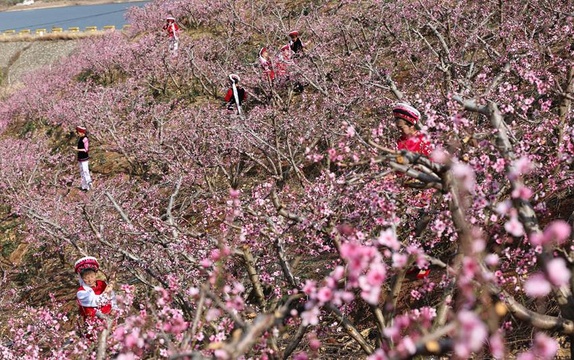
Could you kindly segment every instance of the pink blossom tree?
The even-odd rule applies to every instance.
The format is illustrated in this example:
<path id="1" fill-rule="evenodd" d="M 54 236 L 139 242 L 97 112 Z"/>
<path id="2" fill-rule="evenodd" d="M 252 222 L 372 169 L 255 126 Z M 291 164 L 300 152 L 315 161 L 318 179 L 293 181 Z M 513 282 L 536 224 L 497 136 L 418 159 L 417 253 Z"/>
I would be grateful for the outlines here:
<path id="1" fill-rule="evenodd" d="M 552 203 L 571 195 L 573 140 L 571 102 L 573 94 L 572 15 L 546 2 L 438 3 L 429 1 L 296 3 L 272 6 L 267 1 L 155 1 L 131 12 L 132 30 L 82 42 L 77 53 L 61 67 L 34 74 L 26 80 L 26 88 L 0 103 L 1 198 L 23 222 L 22 232 L 43 258 L 58 257 L 69 266 L 80 255 L 95 255 L 123 283 L 116 322 L 99 332 L 97 341 L 49 326 L 73 323 L 76 317 L 70 306 L 74 285 L 65 299 L 26 302 L 27 288 L 10 285 L 9 295 L 18 302 L 4 305 L 16 314 L 0 343 L 0 352 L 4 357 L 102 358 L 115 353 L 121 358 L 310 358 L 365 355 L 370 359 L 406 359 L 421 355 L 447 355 L 454 358 L 485 357 L 554 358 L 560 336 L 572 340 L 573 326 L 571 219 Z M 396 150 L 391 106 L 398 100 L 409 102 L 423 113 L 423 130 L 436 147 L 430 158 Z M 262 45 L 275 52 L 286 42 L 286 33 L 296 27 L 309 42 L 303 55 L 289 65 L 289 79 L 271 84 L 263 80 L 256 56 Z M 70 131 L 78 124 L 87 125 L 92 141 L 91 161 L 96 187 L 88 194 L 77 192 Z M 239 73 L 248 93 L 245 117 L 226 113 L 221 100 L 230 72 Z M 159 25 L 167 14 L 175 16 L 183 27 L 178 58 L 166 58 L 167 46 Z M 430 278 L 414 281 L 408 271 L 415 266 L 432 270 Z M 514 346 L 507 340 L 522 335 L 524 323 L 536 334 Z M 332 339 L 350 344 L 344 351 Z M 73 281 L 71 268 L 62 271 Z"/>

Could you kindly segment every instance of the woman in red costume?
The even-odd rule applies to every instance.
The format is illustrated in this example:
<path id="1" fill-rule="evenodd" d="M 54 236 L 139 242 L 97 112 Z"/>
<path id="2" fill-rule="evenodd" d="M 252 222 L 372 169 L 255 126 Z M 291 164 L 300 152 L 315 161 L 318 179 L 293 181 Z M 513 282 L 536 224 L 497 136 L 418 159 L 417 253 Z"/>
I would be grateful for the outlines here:
<path id="1" fill-rule="evenodd" d="M 259 63 L 263 71 L 263 79 L 269 82 L 270 85 L 272 85 L 275 78 L 275 73 L 273 64 L 267 48 L 264 47 L 259 50 Z"/>
<path id="2" fill-rule="evenodd" d="M 432 146 L 425 135 L 418 130 L 418 125 L 421 115 L 419 111 L 407 103 L 397 103 L 393 109 L 393 114 L 397 128 L 399 129 L 401 135 L 396 144 L 397 150 L 406 150 L 411 152 L 420 154 L 425 156 L 429 156 L 432 150 Z M 412 270 L 417 273 L 417 278 L 420 279 L 426 278 L 430 273 L 430 269 L 417 269 Z M 426 202 L 430 201 L 428 194 L 422 193 L 417 196 L 421 202 Z"/>
<path id="3" fill-rule="evenodd" d="M 77 291 L 77 300 L 79 307 L 79 311 L 85 321 L 92 320 L 98 318 L 103 319 L 112 312 L 112 309 L 116 307 L 115 300 L 115 294 L 113 290 L 113 281 L 108 284 L 102 280 L 97 279 L 97 273 L 99 270 L 99 264 L 96 258 L 88 256 L 80 259 L 75 263 L 75 271 L 79 276 L 80 286 Z"/>
<path id="4" fill-rule="evenodd" d="M 162 27 L 167 33 L 169 40 L 169 50 L 172 56 L 176 56 L 178 51 L 179 43 L 179 27 L 177 23 L 176 24 L 176 19 L 172 16 L 168 16 L 166 19 L 166 24 Z"/>
<path id="5" fill-rule="evenodd" d="M 427 156 L 431 153 L 432 149 L 431 145 L 426 136 L 417 129 L 417 126 L 421 116 L 418 110 L 406 103 L 397 103 L 393 109 L 393 114 L 396 124 L 402 136 L 397 140 L 397 150 L 405 150 Z"/>

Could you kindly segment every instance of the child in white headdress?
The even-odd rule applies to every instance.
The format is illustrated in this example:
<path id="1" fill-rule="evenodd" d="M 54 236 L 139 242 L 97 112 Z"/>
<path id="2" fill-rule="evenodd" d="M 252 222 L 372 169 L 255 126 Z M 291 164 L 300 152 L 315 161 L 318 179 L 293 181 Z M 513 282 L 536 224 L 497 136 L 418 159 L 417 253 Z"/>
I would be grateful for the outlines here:
<path id="1" fill-rule="evenodd" d="M 96 258 L 88 256 L 80 259 L 75 263 L 75 272 L 78 273 L 80 286 L 77 291 L 77 300 L 79 307 L 79 311 L 85 320 L 99 318 L 103 318 L 112 312 L 112 309 L 116 308 L 115 295 L 113 288 L 113 282 L 107 284 L 106 281 L 97 279 L 97 273 L 99 270 L 99 264 Z"/>

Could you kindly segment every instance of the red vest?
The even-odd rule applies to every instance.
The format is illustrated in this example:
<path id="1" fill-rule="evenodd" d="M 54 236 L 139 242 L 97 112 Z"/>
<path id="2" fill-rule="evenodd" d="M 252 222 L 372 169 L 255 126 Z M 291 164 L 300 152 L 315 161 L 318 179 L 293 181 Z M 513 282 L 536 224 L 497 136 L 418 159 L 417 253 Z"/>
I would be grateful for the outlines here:
<path id="1" fill-rule="evenodd" d="M 78 300 L 79 311 L 81 315 L 85 318 L 92 318 L 96 316 L 97 310 L 99 310 L 104 314 L 109 314 L 112 309 L 111 303 L 98 307 L 86 307 L 82 306 Z M 101 295 L 107 286 L 106 282 L 97 279 L 96 284 L 93 288 L 95 295 Z M 78 291 L 85 291 L 86 289 L 82 286 L 78 288 Z"/>

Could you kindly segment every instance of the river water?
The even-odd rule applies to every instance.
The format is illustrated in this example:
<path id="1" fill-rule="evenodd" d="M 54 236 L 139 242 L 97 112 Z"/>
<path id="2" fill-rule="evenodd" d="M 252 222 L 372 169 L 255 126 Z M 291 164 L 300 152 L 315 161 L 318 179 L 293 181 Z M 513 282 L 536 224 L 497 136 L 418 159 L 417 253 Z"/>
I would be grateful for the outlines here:
<path id="1" fill-rule="evenodd" d="M 52 8 L 24 10 L 24 6 L 22 6 L 23 10 L 3 12 L 0 12 L 0 31 L 29 29 L 33 31 L 36 29 L 47 29 L 49 32 L 52 27 L 60 27 L 66 29 L 70 27 L 80 27 L 82 30 L 89 26 L 96 26 L 101 30 L 104 26 L 111 25 L 120 28 L 127 24 L 124 16 L 127 9 L 134 6 L 144 6 L 148 1 L 138 1 L 136 2 L 117 3 L 96 5 L 82 5 Z"/>

